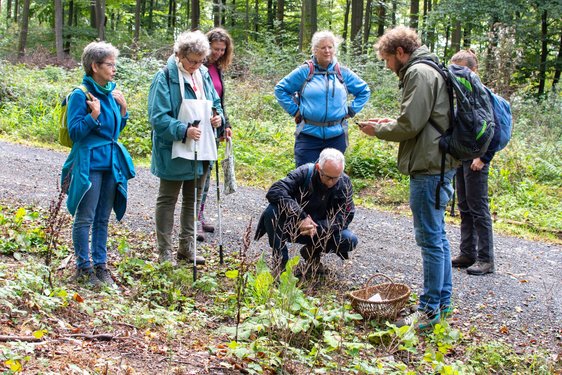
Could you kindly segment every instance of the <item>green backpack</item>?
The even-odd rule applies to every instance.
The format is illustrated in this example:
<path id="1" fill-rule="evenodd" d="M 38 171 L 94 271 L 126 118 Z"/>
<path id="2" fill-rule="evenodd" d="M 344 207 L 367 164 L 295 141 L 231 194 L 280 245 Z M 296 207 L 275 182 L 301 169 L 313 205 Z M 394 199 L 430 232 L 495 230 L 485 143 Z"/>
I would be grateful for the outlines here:
<path id="1" fill-rule="evenodd" d="M 72 90 L 62 101 L 60 110 L 59 133 L 59 143 L 64 146 L 69 147 L 73 147 L 73 142 L 69 135 L 68 128 L 67 120 L 68 102 L 70 97 L 77 88 L 83 91 L 88 98 L 89 93 L 87 89 L 84 85 L 79 85 Z"/>

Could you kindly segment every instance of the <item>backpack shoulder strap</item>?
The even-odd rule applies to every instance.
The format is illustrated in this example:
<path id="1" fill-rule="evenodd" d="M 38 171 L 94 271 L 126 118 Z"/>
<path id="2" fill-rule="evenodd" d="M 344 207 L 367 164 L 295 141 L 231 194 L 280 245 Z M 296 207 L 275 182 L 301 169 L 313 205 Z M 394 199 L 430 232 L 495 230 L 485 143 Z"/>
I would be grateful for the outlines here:
<path id="1" fill-rule="evenodd" d="M 303 64 L 303 65 L 307 65 L 308 69 L 308 73 L 306 78 L 303 82 L 299 91 L 298 94 L 295 95 L 296 99 L 295 98 L 296 104 L 300 106 L 300 99 L 304 90 L 304 89 L 307 84 L 312 78 L 314 75 L 315 68 L 312 60 L 306 60 Z"/>
<path id="2" fill-rule="evenodd" d="M 315 163 L 307 163 L 307 174 L 302 187 L 304 191 L 307 191 L 311 182 L 311 180 L 313 173 Z"/>

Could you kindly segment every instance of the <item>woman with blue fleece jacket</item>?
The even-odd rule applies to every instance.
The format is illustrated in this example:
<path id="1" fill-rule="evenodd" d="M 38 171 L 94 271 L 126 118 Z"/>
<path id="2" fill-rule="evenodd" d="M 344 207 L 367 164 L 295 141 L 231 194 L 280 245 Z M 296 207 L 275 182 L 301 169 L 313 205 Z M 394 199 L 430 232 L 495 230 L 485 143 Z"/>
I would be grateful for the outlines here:
<path id="1" fill-rule="evenodd" d="M 370 96 L 370 90 L 367 83 L 350 70 L 339 66 L 336 56 L 337 46 L 337 40 L 333 33 L 328 31 L 319 31 L 312 36 L 312 66 L 305 64 L 297 68 L 281 80 L 275 87 L 275 95 L 279 103 L 287 113 L 294 117 L 296 125 L 294 150 L 296 166 L 316 162 L 321 151 L 326 148 L 335 148 L 344 153 L 347 147 L 348 118 L 353 117 L 364 107 Z M 349 105 L 347 100 L 348 94 L 354 95 L 354 99 Z"/>
<path id="2" fill-rule="evenodd" d="M 116 85 L 113 81 L 116 71 L 116 60 L 120 51 L 107 42 L 93 42 L 85 47 L 82 56 L 82 64 L 86 73 L 82 82 L 87 91 L 76 89 L 69 98 L 67 110 L 67 124 L 70 137 L 73 142 L 72 149 L 63 167 L 61 178 L 61 183 L 68 193 L 67 208 L 74 217 L 72 232 L 77 268 L 76 279 L 94 286 L 114 283 L 106 266 L 108 226 L 111 209 L 115 211 L 117 220 L 121 220 L 126 210 L 127 194 L 127 180 L 135 176 L 135 172 L 131 157 L 123 145 L 118 142 L 119 135 L 125 126 L 128 118 L 127 103 L 121 91 L 116 89 Z M 91 232 L 91 253 L 92 261 L 90 261 L 90 230 Z"/>

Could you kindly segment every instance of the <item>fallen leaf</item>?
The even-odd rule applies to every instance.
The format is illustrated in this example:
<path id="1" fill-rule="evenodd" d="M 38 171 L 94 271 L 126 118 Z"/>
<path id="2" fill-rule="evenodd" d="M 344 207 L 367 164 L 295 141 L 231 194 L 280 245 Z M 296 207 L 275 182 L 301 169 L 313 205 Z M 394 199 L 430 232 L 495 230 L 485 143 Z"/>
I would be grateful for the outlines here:
<path id="1" fill-rule="evenodd" d="M 73 296 L 73 300 L 79 303 L 85 302 L 84 301 L 84 299 L 77 293 L 76 292 Z"/>
<path id="2" fill-rule="evenodd" d="M 500 326 L 499 332 L 503 334 L 508 334 L 509 332 L 509 331 L 508 327 L 504 326 L 502 326 L 501 328 Z"/>

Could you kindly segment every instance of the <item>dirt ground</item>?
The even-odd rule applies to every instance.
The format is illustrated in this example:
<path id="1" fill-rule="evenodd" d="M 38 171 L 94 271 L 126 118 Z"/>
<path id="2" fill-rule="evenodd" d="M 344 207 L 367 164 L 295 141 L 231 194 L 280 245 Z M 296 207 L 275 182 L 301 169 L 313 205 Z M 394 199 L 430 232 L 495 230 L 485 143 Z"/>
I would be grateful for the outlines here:
<path id="1" fill-rule="evenodd" d="M 542 348 L 554 354 L 562 353 L 562 279 L 560 272 L 562 261 L 562 245 L 536 242 L 495 234 L 496 273 L 484 276 L 468 276 L 465 271 L 455 269 L 453 275 L 455 312 L 451 324 L 462 330 L 465 336 L 487 340 L 498 340 L 508 343 L 521 352 Z M 323 261 L 330 267 L 343 290 L 353 290 L 362 286 L 373 273 L 382 273 L 398 281 L 410 285 L 413 291 L 420 292 L 422 283 L 422 268 L 420 251 L 414 240 L 411 218 L 360 207 L 350 228 L 358 234 L 360 243 L 349 261 L 342 262 L 328 255 Z M 47 206 L 56 196 L 61 168 L 67 153 L 0 142 L 0 201 L 31 203 Z M 159 354 L 134 327 L 117 327 L 132 339 L 113 342 L 110 346 L 102 341 L 78 341 L 71 352 L 62 351 L 56 355 L 78 357 L 85 361 L 93 361 L 104 352 L 103 357 L 109 359 L 115 353 L 115 365 L 122 369 L 122 373 L 134 373 L 135 363 L 146 363 L 146 370 L 170 368 L 170 357 L 165 354 L 171 348 L 161 348 L 163 354 Z M 266 203 L 264 190 L 239 186 L 239 191 L 223 198 L 223 241 L 226 249 L 240 249 L 243 233 L 251 219 L 254 225 Z M 128 210 L 122 225 L 136 231 L 150 233 L 154 232 L 153 211 L 159 182 L 147 168 L 137 167 L 137 176 L 130 181 Z M 190 351 L 185 358 L 180 354 L 173 357 L 175 365 L 182 364 L 185 374 L 201 373 L 201 368 L 207 368 L 204 373 L 219 374 L 229 372 L 219 365 L 219 360 L 207 354 L 202 343 L 200 352 Z M 212 185 L 206 211 L 208 220 L 217 225 L 215 189 Z M 454 255 L 459 251 L 459 226 L 448 225 L 447 231 Z M 269 251 L 266 240 L 251 243 L 250 252 L 256 256 Z M 207 243 L 216 244 L 219 234 L 208 235 Z M 56 351 L 46 351 L 52 356 Z"/>

